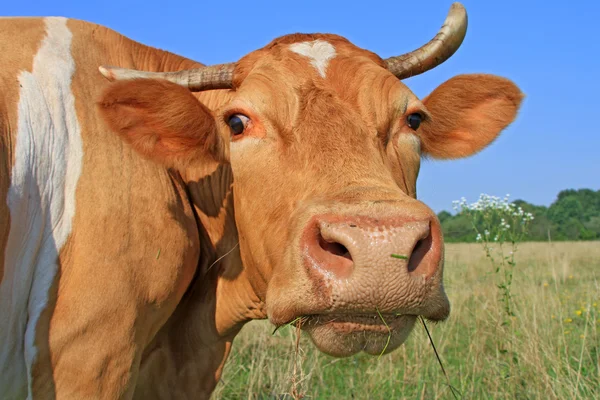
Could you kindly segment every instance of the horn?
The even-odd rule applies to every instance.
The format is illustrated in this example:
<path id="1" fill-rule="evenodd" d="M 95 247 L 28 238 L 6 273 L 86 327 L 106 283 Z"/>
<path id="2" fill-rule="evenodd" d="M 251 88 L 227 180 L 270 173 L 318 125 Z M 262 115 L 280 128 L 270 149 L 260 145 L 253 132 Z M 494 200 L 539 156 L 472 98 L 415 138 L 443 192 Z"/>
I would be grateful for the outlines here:
<path id="1" fill-rule="evenodd" d="M 143 78 L 148 79 L 163 79 L 180 85 L 186 87 L 191 91 L 199 91 L 217 89 L 227 89 L 232 88 L 233 72 L 235 67 L 234 63 L 223 64 L 192 69 L 173 72 L 153 72 L 141 71 L 111 66 L 100 66 L 99 70 L 104 77 L 111 81 Z"/>
<path id="2" fill-rule="evenodd" d="M 444 23 L 435 37 L 426 44 L 418 49 L 406 54 L 389 58 L 385 60 L 387 69 L 400 79 L 403 79 L 423 73 L 441 64 L 453 55 L 461 45 L 465 36 L 467 28 L 467 14 L 465 9 L 461 3 L 453 3 Z"/>

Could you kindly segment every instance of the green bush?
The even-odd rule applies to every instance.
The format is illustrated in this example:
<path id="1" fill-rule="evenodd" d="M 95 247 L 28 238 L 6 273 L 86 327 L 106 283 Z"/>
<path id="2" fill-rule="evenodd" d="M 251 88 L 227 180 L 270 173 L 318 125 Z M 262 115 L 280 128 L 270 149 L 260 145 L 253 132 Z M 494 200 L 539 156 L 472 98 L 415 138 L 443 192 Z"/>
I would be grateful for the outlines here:
<path id="1" fill-rule="evenodd" d="M 521 209 L 526 213 L 530 213 L 534 218 L 528 226 L 528 235 L 521 240 L 535 241 L 596 240 L 600 240 L 600 190 L 582 189 L 576 190 L 570 189 L 561 191 L 554 202 L 549 207 L 533 205 L 523 200 L 515 200 L 512 204 Z M 446 242 L 475 242 L 476 238 L 469 218 L 461 209 L 457 214 L 453 215 L 446 211 L 442 211 L 439 216 Z"/>

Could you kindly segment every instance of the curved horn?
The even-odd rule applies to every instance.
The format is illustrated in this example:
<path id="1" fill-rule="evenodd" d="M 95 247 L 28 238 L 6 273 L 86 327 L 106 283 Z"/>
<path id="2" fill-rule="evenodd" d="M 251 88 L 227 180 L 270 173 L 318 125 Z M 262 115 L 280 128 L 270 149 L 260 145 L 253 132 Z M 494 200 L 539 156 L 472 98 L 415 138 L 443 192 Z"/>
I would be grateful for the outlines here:
<path id="1" fill-rule="evenodd" d="M 403 79 L 423 73 L 439 65 L 445 61 L 456 52 L 462 43 L 466 33 L 467 27 L 467 16 L 465 8 L 459 3 L 453 3 L 444 23 L 435 37 L 426 44 L 418 49 L 403 55 L 389 58 L 385 60 L 388 70 L 392 72 L 398 79 Z"/>
<path id="2" fill-rule="evenodd" d="M 149 72 L 110 66 L 103 66 L 99 67 L 99 71 L 110 81 L 142 78 L 149 79 L 164 79 L 188 88 L 191 91 L 199 91 L 215 89 L 227 89 L 232 88 L 233 74 L 235 64 L 230 63 L 173 72 Z"/>

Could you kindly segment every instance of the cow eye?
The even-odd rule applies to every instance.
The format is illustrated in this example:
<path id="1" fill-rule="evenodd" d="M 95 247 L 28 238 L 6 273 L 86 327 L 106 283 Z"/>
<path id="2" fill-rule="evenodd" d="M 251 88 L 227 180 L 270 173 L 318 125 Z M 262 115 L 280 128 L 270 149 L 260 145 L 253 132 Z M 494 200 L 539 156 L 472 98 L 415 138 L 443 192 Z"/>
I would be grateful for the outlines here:
<path id="1" fill-rule="evenodd" d="M 244 115 L 240 114 L 235 114 L 228 118 L 227 122 L 231 130 L 233 135 L 239 135 L 243 133 L 246 128 L 249 121 L 249 118 Z"/>
<path id="2" fill-rule="evenodd" d="M 422 121 L 422 117 L 419 113 L 414 113 L 407 116 L 407 123 L 410 128 L 414 130 L 418 129 Z"/>

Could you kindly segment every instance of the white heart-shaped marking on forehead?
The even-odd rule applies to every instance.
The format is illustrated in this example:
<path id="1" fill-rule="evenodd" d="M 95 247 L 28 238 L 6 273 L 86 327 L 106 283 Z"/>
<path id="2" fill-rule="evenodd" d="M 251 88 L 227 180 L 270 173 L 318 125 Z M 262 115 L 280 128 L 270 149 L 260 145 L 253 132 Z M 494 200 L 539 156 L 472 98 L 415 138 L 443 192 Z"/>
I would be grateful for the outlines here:
<path id="1" fill-rule="evenodd" d="M 307 57 L 311 59 L 311 63 L 322 77 L 326 78 L 326 71 L 329 61 L 336 56 L 336 48 L 328 42 L 319 39 L 314 41 L 295 43 L 289 46 L 290 50 L 296 53 Z"/>

